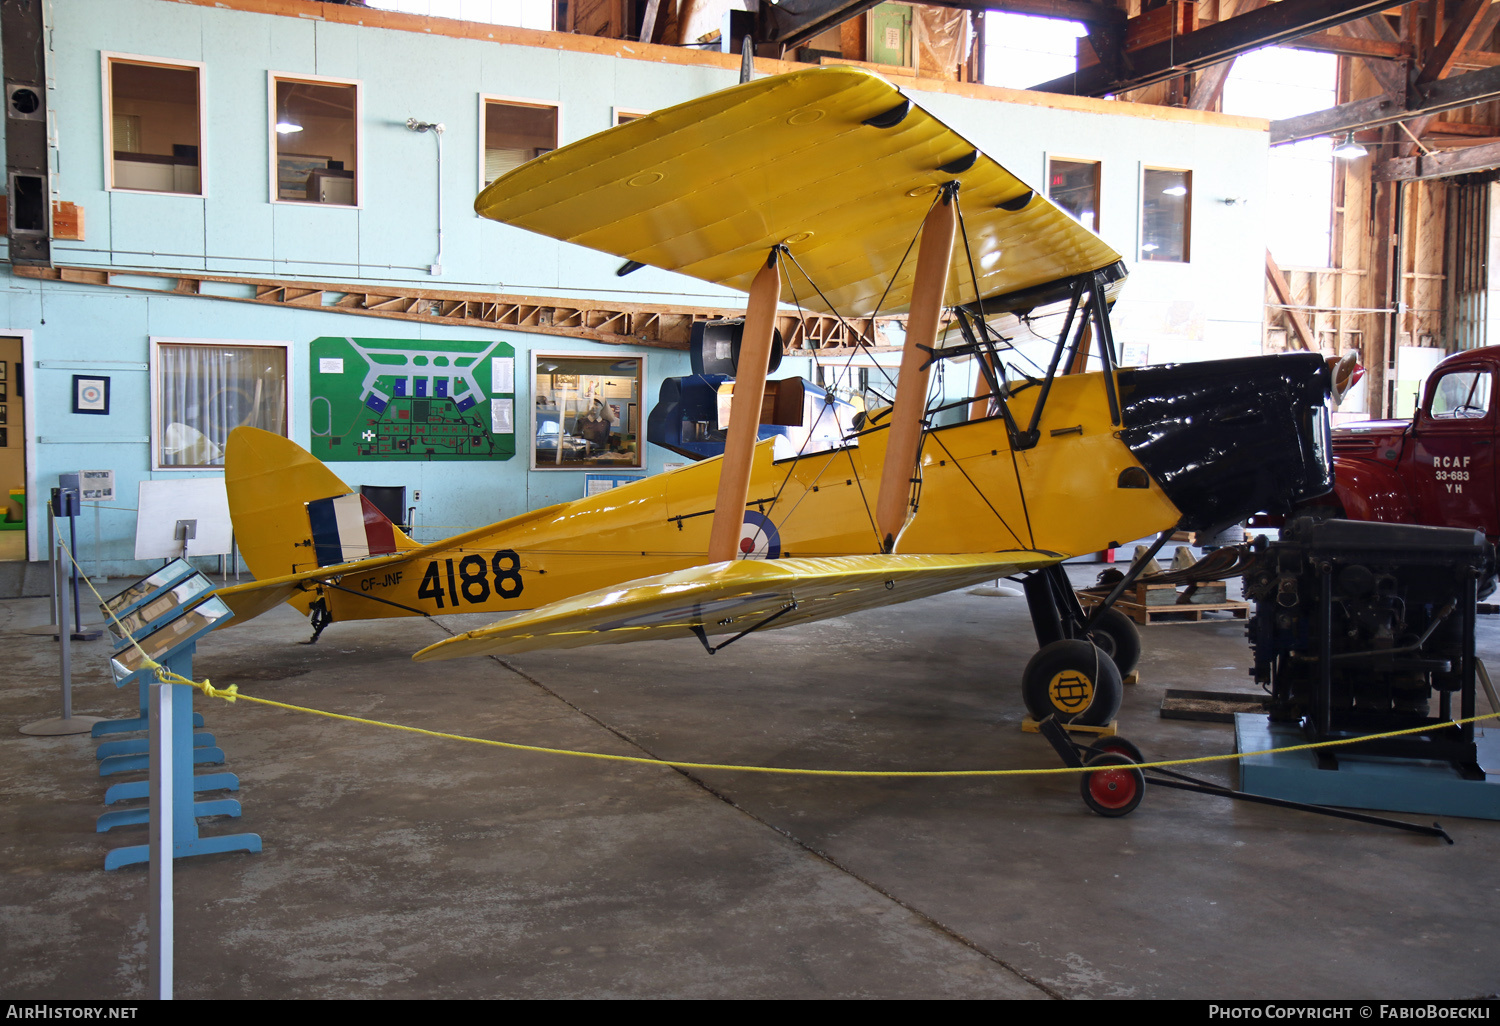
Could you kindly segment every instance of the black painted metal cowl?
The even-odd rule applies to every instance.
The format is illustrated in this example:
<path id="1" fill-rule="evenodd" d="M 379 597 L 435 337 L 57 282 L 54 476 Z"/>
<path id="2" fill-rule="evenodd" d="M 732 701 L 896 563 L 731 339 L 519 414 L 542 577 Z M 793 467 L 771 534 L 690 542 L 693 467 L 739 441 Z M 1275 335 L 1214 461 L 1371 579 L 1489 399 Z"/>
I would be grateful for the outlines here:
<path id="1" fill-rule="evenodd" d="M 1309 352 L 1119 370 L 1122 425 L 1120 436 L 1183 515 L 1182 529 L 1215 532 L 1257 513 L 1284 514 L 1303 501 L 1330 492 L 1333 484 L 1329 439 L 1330 372 L 1321 356 Z"/>

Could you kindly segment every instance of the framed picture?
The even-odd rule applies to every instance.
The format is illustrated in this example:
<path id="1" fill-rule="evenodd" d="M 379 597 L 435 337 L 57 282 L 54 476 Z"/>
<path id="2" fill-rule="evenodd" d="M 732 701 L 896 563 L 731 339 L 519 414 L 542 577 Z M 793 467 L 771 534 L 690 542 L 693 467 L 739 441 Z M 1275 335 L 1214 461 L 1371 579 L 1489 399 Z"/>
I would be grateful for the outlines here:
<path id="1" fill-rule="evenodd" d="M 109 414 L 109 394 L 110 378 L 94 376 L 73 375 L 73 399 L 72 412 L 76 413 L 105 415 Z"/>

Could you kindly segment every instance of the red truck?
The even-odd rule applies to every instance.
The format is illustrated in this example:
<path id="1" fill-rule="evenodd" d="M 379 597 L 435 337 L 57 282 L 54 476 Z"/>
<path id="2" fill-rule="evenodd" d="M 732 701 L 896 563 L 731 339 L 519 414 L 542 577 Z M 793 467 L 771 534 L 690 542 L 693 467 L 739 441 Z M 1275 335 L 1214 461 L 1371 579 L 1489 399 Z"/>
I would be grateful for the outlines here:
<path id="1" fill-rule="evenodd" d="M 1374 421 L 1352 424 L 1335 430 L 1331 438 L 1336 483 L 1332 494 L 1314 502 L 1335 507 L 1347 519 L 1478 528 L 1493 542 L 1500 536 L 1500 474 L 1496 454 L 1500 400 L 1494 390 L 1500 378 L 1500 345 L 1458 353 L 1443 360 L 1428 379 L 1420 405 L 1412 421 Z"/>

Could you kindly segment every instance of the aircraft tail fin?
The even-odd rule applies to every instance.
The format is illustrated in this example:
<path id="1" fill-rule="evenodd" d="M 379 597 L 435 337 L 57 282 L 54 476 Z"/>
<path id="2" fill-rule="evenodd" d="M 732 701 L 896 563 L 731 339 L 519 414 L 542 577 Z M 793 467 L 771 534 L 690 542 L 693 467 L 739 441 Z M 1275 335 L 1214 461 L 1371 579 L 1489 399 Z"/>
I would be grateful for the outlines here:
<path id="1" fill-rule="evenodd" d="M 262 581 L 363 557 L 417 548 L 410 538 L 317 459 L 286 437 L 244 426 L 232 431 L 225 447 L 225 480 L 233 526 L 240 552 L 252 574 Z"/>

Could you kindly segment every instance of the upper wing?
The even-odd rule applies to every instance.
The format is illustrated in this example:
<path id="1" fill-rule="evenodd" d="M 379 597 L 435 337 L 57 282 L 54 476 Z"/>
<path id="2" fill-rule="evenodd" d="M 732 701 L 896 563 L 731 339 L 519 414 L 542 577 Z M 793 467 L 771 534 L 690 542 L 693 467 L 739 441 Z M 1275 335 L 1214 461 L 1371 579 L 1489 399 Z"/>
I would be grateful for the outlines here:
<path id="1" fill-rule="evenodd" d="M 940 184 L 960 180 L 959 202 L 978 280 L 978 296 L 963 243 L 956 244 L 945 305 L 953 306 L 1027 289 L 1119 263 L 1119 254 L 932 115 L 914 105 L 897 121 L 894 114 L 907 100 L 894 85 L 863 69 L 833 65 L 757 80 L 666 109 L 560 148 L 502 175 L 478 196 L 474 208 L 485 217 L 746 292 L 771 246 L 784 242 L 828 302 L 793 278 L 802 307 L 857 316 L 901 312 L 908 308 L 915 260 L 902 259 Z M 890 128 L 865 123 L 890 113 Z"/>
<path id="2" fill-rule="evenodd" d="M 1057 553 L 1019 550 L 1004 552 L 949 555 L 870 555 L 719 562 L 627 583 L 562 600 L 424 648 L 412 657 L 418 661 L 634 641 L 742 632 L 760 625 L 777 628 L 923 597 L 1058 562 L 1065 557 Z"/>

